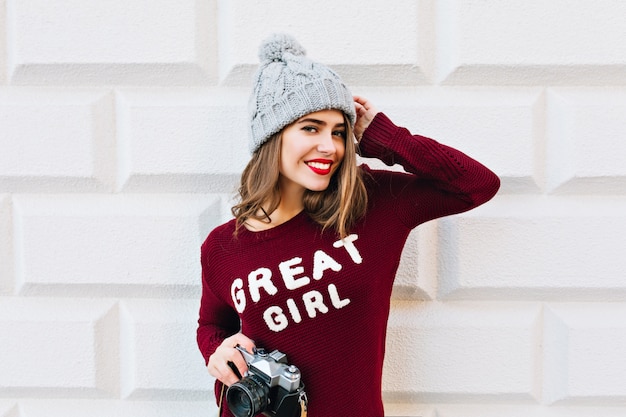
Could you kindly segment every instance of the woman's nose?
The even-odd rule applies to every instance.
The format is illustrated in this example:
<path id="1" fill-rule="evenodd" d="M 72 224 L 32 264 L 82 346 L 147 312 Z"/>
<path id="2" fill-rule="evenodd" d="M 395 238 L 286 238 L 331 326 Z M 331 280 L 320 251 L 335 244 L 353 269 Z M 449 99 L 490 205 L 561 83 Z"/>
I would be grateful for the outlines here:
<path id="1" fill-rule="evenodd" d="M 326 154 L 331 154 L 335 153 L 336 149 L 333 139 L 332 133 L 320 135 L 320 141 L 318 142 L 317 149 L 320 152 Z"/>

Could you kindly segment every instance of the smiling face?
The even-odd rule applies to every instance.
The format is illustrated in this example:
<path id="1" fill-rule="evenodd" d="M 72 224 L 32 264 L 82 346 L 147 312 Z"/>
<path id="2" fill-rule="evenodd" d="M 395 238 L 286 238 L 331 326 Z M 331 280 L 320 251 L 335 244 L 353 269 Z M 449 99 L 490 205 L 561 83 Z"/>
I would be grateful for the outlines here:
<path id="1" fill-rule="evenodd" d="M 324 110 L 311 113 L 297 120 L 284 129 L 282 135 L 280 170 L 280 185 L 282 193 L 294 193 L 302 195 L 306 189 L 314 191 L 323 191 L 328 187 L 332 176 L 338 169 L 343 159 L 345 151 L 346 129 L 343 113 L 338 110 Z"/>

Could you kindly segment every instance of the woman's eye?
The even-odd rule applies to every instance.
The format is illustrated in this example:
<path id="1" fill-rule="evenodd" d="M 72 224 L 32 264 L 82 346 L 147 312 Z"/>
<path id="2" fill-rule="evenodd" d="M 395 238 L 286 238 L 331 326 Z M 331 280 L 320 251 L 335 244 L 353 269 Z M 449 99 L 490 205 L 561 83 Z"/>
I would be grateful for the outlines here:
<path id="1" fill-rule="evenodd" d="M 346 132 L 344 131 L 335 131 L 333 134 L 336 136 L 340 137 L 344 139 L 345 139 L 346 135 Z"/>
<path id="2" fill-rule="evenodd" d="M 312 126 L 305 126 L 304 128 L 303 126 L 303 130 L 308 132 L 312 132 L 311 133 L 317 132 L 317 128 Z"/>

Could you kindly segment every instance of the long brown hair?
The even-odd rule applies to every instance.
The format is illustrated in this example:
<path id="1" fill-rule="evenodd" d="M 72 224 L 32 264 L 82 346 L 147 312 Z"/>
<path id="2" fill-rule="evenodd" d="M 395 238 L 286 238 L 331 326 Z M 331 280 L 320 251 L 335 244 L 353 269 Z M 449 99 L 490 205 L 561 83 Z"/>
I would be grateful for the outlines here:
<path id="1" fill-rule="evenodd" d="M 344 121 L 346 128 L 346 143 L 344 157 L 338 169 L 333 175 L 327 189 L 323 191 L 306 190 L 303 199 L 304 209 L 312 219 L 322 226 L 323 230 L 333 228 L 341 238 L 346 237 L 353 226 L 365 213 L 367 206 L 367 195 L 362 176 L 362 170 L 357 167 L 357 156 L 356 149 L 358 145 L 355 141 L 352 127 L 344 113 Z M 279 172 L 281 153 L 282 131 L 274 135 L 255 152 L 242 174 L 239 190 L 240 201 L 231 210 L 236 219 L 237 224 L 236 231 L 249 219 L 266 220 L 266 213 L 272 213 L 280 204 Z"/>

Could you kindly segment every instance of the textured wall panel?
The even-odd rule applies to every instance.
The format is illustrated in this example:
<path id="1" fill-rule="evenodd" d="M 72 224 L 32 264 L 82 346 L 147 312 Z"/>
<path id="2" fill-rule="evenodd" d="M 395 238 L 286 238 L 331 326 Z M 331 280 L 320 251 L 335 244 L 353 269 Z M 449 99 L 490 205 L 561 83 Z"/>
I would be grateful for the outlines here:
<path id="1" fill-rule="evenodd" d="M 550 304 L 546 312 L 545 327 L 544 382 L 544 393 L 546 402 L 562 404 L 582 404 L 623 405 L 626 400 L 626 358 L 623 353 L 626 349 L 625 323 L 626 311 L 626 304 L 593 303 L 595 304 Z"/>
<path id="2" fill-rule="evenodd" d="M 166 90 L 122 90 L 117 97 L 118 108 L 117 119 L 119 144 L 118 153 L 120 163 L 119 178 L 120 187 L 125 191 L 218 192 L 234 192 L 238 183 L 240 174 L 249 158 L 247 120 L 247 92 L 227 90 L 170 89 Z"/>
<path id="3" fill-rule="evenodd" d="M 204 417 L 216 415 L 218 409 L 213 405 L 213 401 L 193 401 L 189 402 L 160 400 L 148 401 L 93 400 L 44 400 L 26 400 L 21 402 L 20 407 L 23 413 L 18 415 L 11 415 L 6 417 L 56 417 L 83 416 L 87 415 L 95 417 L 170 417 L 175 416 Z"/>
<path id="4" fill-rule="evenodd" d="M 7 64 L 8 55 L 7 57 L 6 38 L 6 30 L 1 30 L 0 33 L 0 85 L 4 85 L 6 82 L 6 73 Z M 6 28 L 6 0 L 0 0 L 0 28 Z"/>
<path id="5" fill-rule="evenodd" d="M 436 406 L 436 417 L 504 417 L 583 417 L 595 416 L 610 417 L 623 417 L 624 413 L 624 408 L 613 406 L 586 406 L 582 407 L 562 406 L 544 406 L 496 405 L 474 404 L 448 404 Z M 422 414 L 410 414 L 413 416 L 418 416 Z"/>
<path id="6" fill-rule="evenodd" d="M 437 282 L 436 243 L 437 239 L 436 232 L 436 222 L 430 222 L 411 232 L 403 251 L 398 270 L 394 283 L 393 294 L 393 299 L 420 299 L 429 300 L 435 298 Z"/>
<path id="7" fill-rule="evenodd" d="M 547 160 L 548 183 L 550 190 L 557 193 L 584 194 L 626 194 L 626 142 L 625 138 L 626 126 L 626 88 L 605 88 L 597 89 L 585 88 L 559 88 L 550 90 L 548 95 Z"/>
<path id="8" fill-rule="evenodd" d="M 199 247 L 209 230 L 216 225 L 219 213 L 216 209 L 219 200 L 206 196 L 171 195 L 167 196 L 106 196 L 90 195 L 57 197 L 53 198 L 23 195 L 16 198 L 15 205 L 18 273 L 18 279 L 22 291 L 29 293 L 47 293 L 134 296 L 155 296 L 195 295 L 200 283 Z"/>
<path id="9" fill-rule="evenodd" d="M 460 149 L 488 166 L 502 178 L 501 193 L 537 192 L 542 186 L 542 170 L 543 160 L 540 145 L 543 135 L 543 100 L 541 90 L 534 88 L 506 89 L 496 88 L 389 89 L 360 88 L 353 92 L 367 97 L 390 117 L 396 124 L 408 128 L 412 133 L 426 136 Z"/>
<path id="10" fill-rule="evenodd" d="M 441 296 L 447 298 L 519 299 L 618 300 L 626 298 L 626 284 L 624 277 L 625 263 L 623 237 L 626 233 L 626 200 L 603 198 L 582 200 L 576 197 L 546 200 L 542 198 L 500 197 L 483 207 L 463 215 L 441 221 L 440 237 L 441 253 L 440 262 Z"/>
<path id="11" fill-rule="evenodd" d="M 218 8 L 220 14 L 219 47 L 219 71 L 222 82 L 229 85 L 238 84 L 249 85 L 250 77 L 259 61 L 257 55 L 260 41 L 271 33 L 284 32 L 294 35 L 307 51 L 307 55 L 336 69 L 348 84 L 358 84 L 407 85 L 425 82 L 430 63 L 422 53 L 431 42 L 431 16 L 426 2 L 407 0 L 385 3 L 374 0 L 363 0 L 357 3 L 322 0 L 315 2 L 298 2 L 296 8 L 293 1 L 253 2 L 242 0 L 220 0 Z M 329 42 L 337 42 L 337 47 L 329 47 Z"/>
<path id="12" fill-rule="evenodd" d="M 119 342 L 117 326 L 117 309 L 109 302 L 102 300 L 82 300 L 31 298 L 18 299 L 10 298 L 0 298 L 0 333 L 3 337 L 0 346 L 0 396 L 27 397 L 113 397 L 119 392 Z"/>
<path id="13" fill-rule="evenodd" d="M 417 416 L 424 417 L 439 417 L 435 410 L 433 406 L 427 406 L 419 404 L 415 404 L 389 403 L 385 403 L 385 416 L 390 417 L 413 417 Z"/>
<path id="14" fill-rule="evenodd" d="M 603 0 L 592 2 L 581 0 L 557 0 L 553 1 L 533 0 L 521 2 L 491 0 L 483 1 L 441 0 L 437 3 L 437 65 L 439 78 L 443 83 L 470 84 L 502 84 L 515 85 L 542 84 L 561 85 L 565 84 L 582 85 L 624 84 L 626 77 L 626 28 L 623 24 L 623 17 L 626 13 L 626 3 L 616 0 Z"/>
<path id="15" fill-rule="evenodd" d="M 185 0 L 173 2 L 162 0 L 115 0 L 104 2 L 96 0 L 63 0 L 51 2 L 44 0 L 6 0 L 8 4 L 8 40 L 10 81 L 15 84 L 106 84 L 115 83 L 148 85 L 153 84 L 178 84 L 210 81 L 214 79 L 215 25 L 214 1 Z"/>
<path id="16" fill-rule="evenodd" d="M 213 382 L 204 365 L 204 361 L 195 344 L 199 302 L 195 299 L 191 300 L 133 300 L 124 302 L 122 310 L 121 360 L 122 364 L 122 397 L 131 399 L 194 400 L 206 398 L 208 393 L 212 392 Z"/>
<path id="17" fill-rule="evenodd" d="M 0 189 L 7 191 L 40 191 L 44 192 L 59 191 L 99 191 L 112 189 L 114 135 L 113 126 L 113 97 L 104 90 L 84 90 L 36 89 L 26 88 L 22 89 L 0 89 L 0 185 Z"/>
<path id="18" fill-rule="evenodd" d="M 466 214 L 441 221 L 441 293 L 443 297 L 526 299 L 530 298 L 579 299 L 624 299 L 626 294 L 624 246 L 620 244 L 626 234 L 626 200 L 603 198 L 583 200 L 576 198 L 547 199 L 541 198 L 502 197 L 493 201 L 487 206 Z"/>
<path id="19" fill-rule="evenodd" d="M 0 296 L 11 292 L 14 285 L 12 239 L 10 197 L 0 194 Z"/>
<path id="20" fill-rule="evenodd" d="M 388 399 L 406 401 L 412 398 L 424 403 L 434 402 L 485 401 L 496 398 L 528 402 L 539 400 L 540 390 L 539 374 L 541 334 L 540 306 L 532 304 L 509 305 L 501 304 L 455 303 L 445 304 L 396 302 L 393 307 L 389 323 L 389 336 L 384 375 L 385 379 L 384 388 Z"/>
<path id="21" fill-rule="evenodd" d="M 20 413 L 18 407 L 18 405 L 13 401 L 4 401 L 0 400 L 0 416 L 5 417 L 20 417 Z"/>

